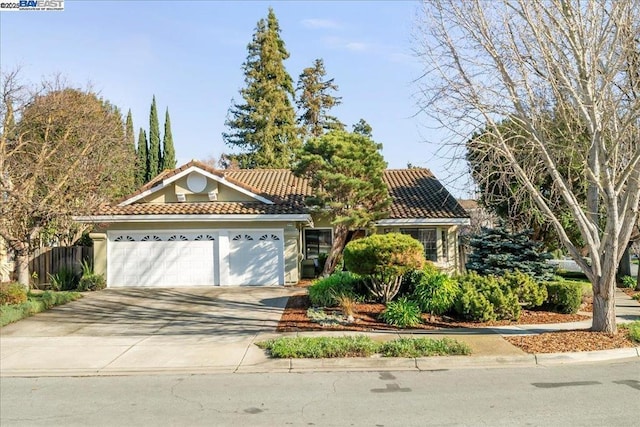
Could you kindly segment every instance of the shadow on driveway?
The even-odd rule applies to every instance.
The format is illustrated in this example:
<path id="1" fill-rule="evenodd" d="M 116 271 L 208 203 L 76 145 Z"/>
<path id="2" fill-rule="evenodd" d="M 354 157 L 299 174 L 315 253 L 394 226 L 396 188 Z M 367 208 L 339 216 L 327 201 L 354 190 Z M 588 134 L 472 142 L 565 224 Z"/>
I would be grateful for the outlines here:
<path id="1" fill-rule="evenodd" d="M 2 335 L 11 337 L 28 336 L 54 337 L 59 336 L 108 336 L 227 335 L 252 335 L 275 330 L 289 296 L 299 291 L 299 289 L 276 287 L 218 287 L 214 288 L 110 289 L 87 294 L 81 299 L 2 328 Z"/>

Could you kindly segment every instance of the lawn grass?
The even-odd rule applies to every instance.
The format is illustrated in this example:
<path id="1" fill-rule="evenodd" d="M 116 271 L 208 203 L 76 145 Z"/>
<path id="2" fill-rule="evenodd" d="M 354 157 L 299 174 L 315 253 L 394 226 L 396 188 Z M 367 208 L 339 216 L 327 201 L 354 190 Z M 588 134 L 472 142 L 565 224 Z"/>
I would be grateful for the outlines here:
<path id="1" fill-rule="evenodd" d="M 436 339 L 422 338 L 414 339 L 402 338 L 382 343 L 374 341 L 369 337 L 362 335 L 355 336 L 331 337 L 283 337 L 257 343 L 260 348 L 268 350 L 272 358 L 330 358 L 353 357 L 369 357 L 378 353 L 385 357 L 416 357 L 458 355 L 467 355 L 471 353 L 471 349 L 465 344 L 452 339 Z"/>
<path id="2" fill-rule="evenodd" d="M 0 306 L 0 326 L 4 326 L 8 324 L 13 323 L 37 313 L 42 312 L 56 306 L 64 304 L 79 299 L 82 295 L 78 292 L 73 292 L 61 291 L 57 292 L 49 291 L 30 293 L 26 302 L 20 304 L 6 305 Z"/>

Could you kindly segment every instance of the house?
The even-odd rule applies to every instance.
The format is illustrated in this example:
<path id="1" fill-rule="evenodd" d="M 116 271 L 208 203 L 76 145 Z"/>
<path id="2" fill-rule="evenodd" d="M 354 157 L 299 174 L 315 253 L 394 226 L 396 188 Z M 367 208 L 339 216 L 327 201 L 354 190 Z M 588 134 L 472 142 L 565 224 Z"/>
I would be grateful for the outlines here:
<path id="1" fill-rule="evenodd" d="M 195 160 L 173 170 L 166 171 L 117 204 L 104 206 L 92 216 L 75 218 L 82 222 L 91 222 L 96 225 L 91 237 L 94 242 L 94 271 L 106 275 L 108 287 L 136 286 L 161 287 L 217 285 L 281 285 L 297 283 L 301 276 L 302 261 L 315 258 L 330 249 L 332 238 L 331 219 L 310 213 L 304 203 L 306 197 L 313 193 L 308 181 L 282 169 L 216 170 Z M 400 232 L 412 235 L 424 244 L 426 256 L 444 270 L 457 270 L 457 228 L 469 222 L 467 213 L 427 169 L 386 170 L 384 176 L 393 200 L 388 217 L 375 225 L 378 232 Z"/>

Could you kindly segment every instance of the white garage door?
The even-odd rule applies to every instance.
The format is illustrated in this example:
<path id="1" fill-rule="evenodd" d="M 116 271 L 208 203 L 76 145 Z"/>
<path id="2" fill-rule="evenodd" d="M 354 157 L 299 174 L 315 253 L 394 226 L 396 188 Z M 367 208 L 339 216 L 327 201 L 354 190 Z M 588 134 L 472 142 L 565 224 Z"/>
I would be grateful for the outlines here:
<path id="1" fill-rule="evenodd" d="M 284 248 L 282 231 L 278 230 L 241 230 L 237 231 L 229 230 L 229 285 L 277 285 L 284 284 L 284 258 L 283 254 Z"/>
<path id="2" fill-rule="evenodd" d="M 107 270 L 108 274 L 108 286 L 113 287 L 133 286 L 154 287 L 208 286 L 215 285 L 216 233 L 160 233 L 147 232 L 143 233 L 109 233 Z"/>

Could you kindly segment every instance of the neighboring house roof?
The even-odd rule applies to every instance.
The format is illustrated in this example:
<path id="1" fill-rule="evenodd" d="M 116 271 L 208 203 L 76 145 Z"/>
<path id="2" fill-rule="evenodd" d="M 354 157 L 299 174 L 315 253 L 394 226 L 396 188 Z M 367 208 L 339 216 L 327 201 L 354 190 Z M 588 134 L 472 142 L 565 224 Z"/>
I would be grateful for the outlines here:
<path id="1" fill-rule="evenodd" d="M 479 208 L 479 206 L 477 200 L 473 199 L 458 199 L 458 202 L 465 210 L 469 211 L 474 210 Z"/>
<path id="2" fill-rule="evenodd" d="M 117 205 L 104 205 L 96 212 L 96 216 L 179 215 L 255 215 L 308 214 L 308 210 L 304 203 L 306 197 L 312 195 L 313 191 L 307 179 L 297 177 L 288 169 L 216 170 L 207 165 L 197 161 L 192 161 L 176 169 L 165 171 L 134 193 L 121 200 Z M 437 219 L 468 218 L 468 214 L 457 202 L 428 169 L 416 169 L 388 170 L 384 172 L 384 179 L 393 200 L 389 214 L 389 219 Z M 204 172 L 221 184 L 233 186 L 256 200 L 239 202 L 220 201 L 189 203 L 184 202 L 170 203 L 144 203 L 144 196 L 161 190 L 167 185 L 195 168 Z"/>
<path id="3" fill-rule="evenodd" d="M 428 168 L 411 168 L 409 169 L 393 169 L 384 171 L 384 180 L 387 185 L 393 201 L 390 210 L 389 219 L 420 218 L 469 218 L 468 214 L 457 201 L 431 172 Z"/>

